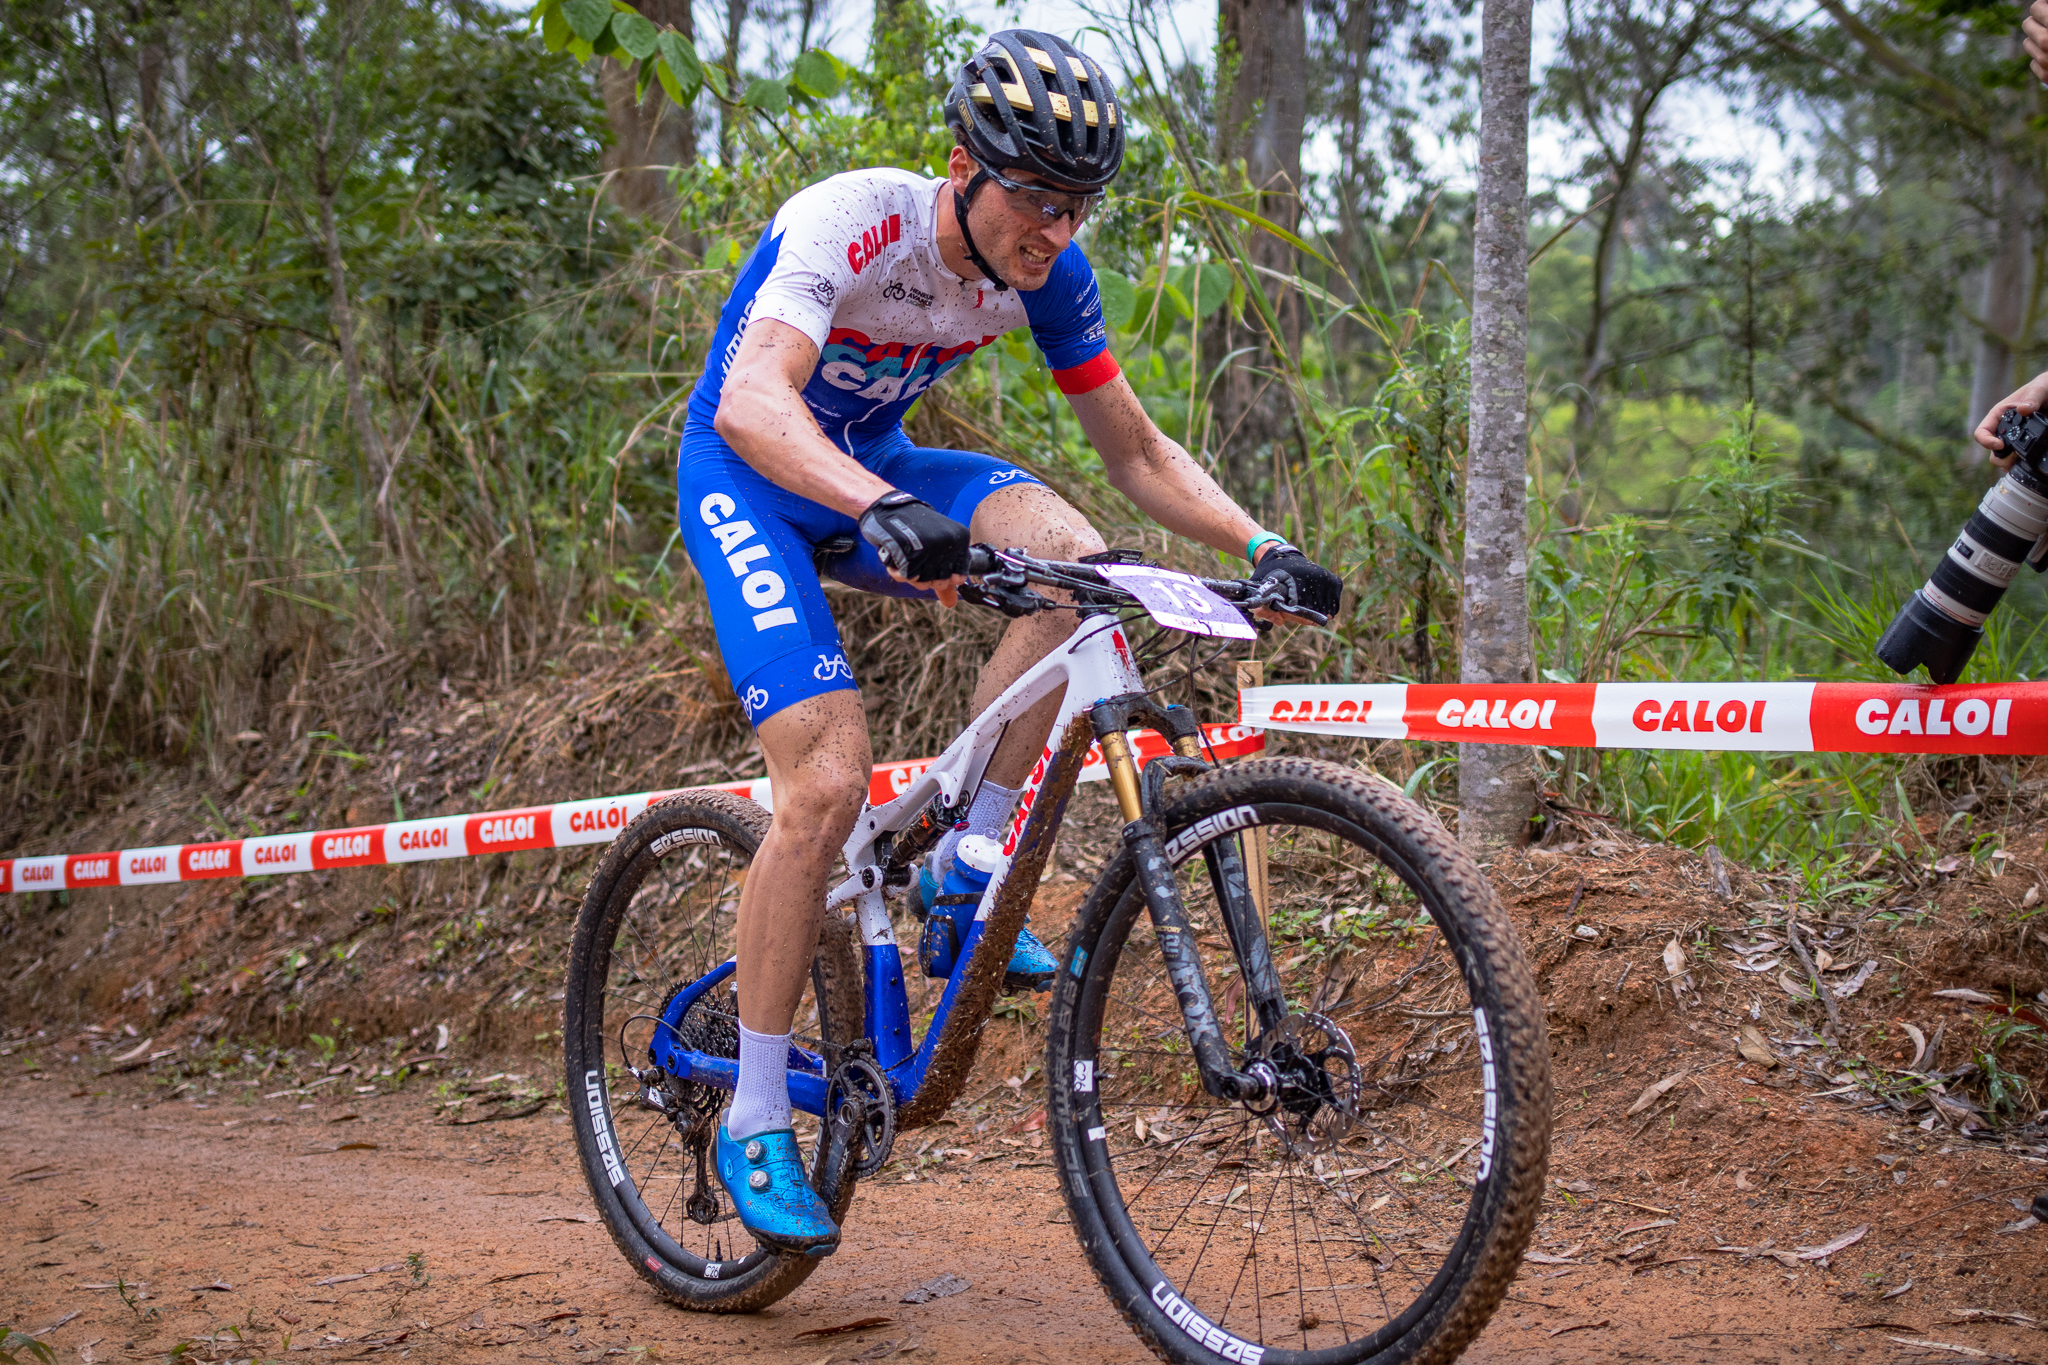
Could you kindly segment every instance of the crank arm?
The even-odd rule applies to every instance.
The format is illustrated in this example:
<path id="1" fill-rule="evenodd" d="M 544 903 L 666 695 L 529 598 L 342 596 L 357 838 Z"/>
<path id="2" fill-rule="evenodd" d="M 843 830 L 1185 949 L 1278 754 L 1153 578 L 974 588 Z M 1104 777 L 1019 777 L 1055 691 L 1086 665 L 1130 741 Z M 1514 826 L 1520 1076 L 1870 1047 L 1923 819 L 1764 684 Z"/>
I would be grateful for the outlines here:
<path id="1" fill-rule="evenodd" d="M 1122 835 L 1132 854 L 1137 874 L 1206 1092 L 1224 1101 L 1259 1101 L 1271 1088 L 1263 1079 L 1235 1070 L 1224 1044 L 1211 993 L 1201 968 L 1198 947 L 1159 831 L 1149 818 L 1140 818 L 1126 824 Z"/>

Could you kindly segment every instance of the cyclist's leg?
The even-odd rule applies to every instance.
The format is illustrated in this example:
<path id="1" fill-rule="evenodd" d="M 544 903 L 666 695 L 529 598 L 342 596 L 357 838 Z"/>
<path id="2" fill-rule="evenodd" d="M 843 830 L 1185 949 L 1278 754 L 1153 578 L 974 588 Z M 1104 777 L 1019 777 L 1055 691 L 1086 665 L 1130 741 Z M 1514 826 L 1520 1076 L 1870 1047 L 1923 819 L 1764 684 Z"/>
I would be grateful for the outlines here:
<path id="1" fill-rule="evenodd" d="M 969 526 L 974 541 L 1022 549 L 1042 558 L 1071 560 L 1104 549 L 1103 541 L 1082 515 L 1036 478 L 992 456 L 973 452 L 913 446 L 899 431 L 894 438 L 856 452 L 863 465 Z M 1074 621 L 1067 613 L 1049 612 L 1012 621 L 982 671 L 972 702 L 976 714 L 1072 633 Z M 985 775 L 1004 789 L 1023 783 L 1041 752 L 1057 714 L 1059 697 L 1048 697 L 1007 730 Z M 931 596 L 890 579 L 871 546 L 864 543 L 830 568 L 834 577 L 854 587 L 901 596 Z"/>
<path id="2" fill-rule="evenodd" d="M 739 1087 L 719 1144 L 718 1171 L 750 1231 L 798 1250 L 827 1250 L 838 1236 L 826 1211 L 804 1183 L 801 1163 L 789 1155 L 786 1048 L 814 943 L 827 879 L 861 805 L 871 765 L 864 711 L 812 562 L 813 543 L 851 527 L 851 520 L 777 488 L 745 465 L 712 431 L 691 424 L 679 459 L 679 511 L 686 550 L 703 578 L 728 676 L 760 738 L 773 789 L 774 819 L 754 862 L 774 874 L 749 877 L 742 889 L 736 925 L 741 1036 Z"/>

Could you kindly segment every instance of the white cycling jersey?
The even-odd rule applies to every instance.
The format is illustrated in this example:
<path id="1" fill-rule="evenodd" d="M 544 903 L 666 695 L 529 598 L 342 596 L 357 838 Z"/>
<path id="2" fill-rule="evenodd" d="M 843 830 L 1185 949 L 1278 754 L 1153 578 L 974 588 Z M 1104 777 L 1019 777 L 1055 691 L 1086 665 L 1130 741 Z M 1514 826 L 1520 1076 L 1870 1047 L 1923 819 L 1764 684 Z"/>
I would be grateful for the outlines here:
<path id="1" fill-rule="evenodd" d="M 1092 268 L 1074 243 L 1056 258 L 1048 283 L 1033 291 L 1001 290 L 957 276 L 942 261 L 936 240 L 938 196 L 949 182 L 895 169 L 873 169 L 836 175 L 800 191 L 784 204 L 742 267 L 721 317 L 708 366 L 691 398 L 691 416 L 709 428 L 745 327 L 758 318 L 773 318 L 801 330 L 819 346 L 819 364 L 803 392 L 826 436 L 845 449 L 896 426 L 912 402 L 941 376 L 1005 332 L 1029 325 L 1063 393 L 1085 393 L 1116 377 Z"/>

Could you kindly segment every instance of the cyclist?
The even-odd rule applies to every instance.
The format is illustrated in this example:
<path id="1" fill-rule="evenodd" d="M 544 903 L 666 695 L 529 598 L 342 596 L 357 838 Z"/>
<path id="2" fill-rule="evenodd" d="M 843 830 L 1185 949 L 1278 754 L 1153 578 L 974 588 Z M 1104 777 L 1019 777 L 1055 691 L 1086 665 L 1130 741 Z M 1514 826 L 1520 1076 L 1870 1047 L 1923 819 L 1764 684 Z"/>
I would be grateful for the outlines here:
<path id="1" fill-rule="evenodd" d="M 872 759 L 865 710 L 820 584 L 820 570 L 860 590 L 955 603 L 973 541 L 1070 561 L 1104 546 L 1080 514 L 1029 474 L 985 454 L 913 447 L 900 422 L 920 392 L 1002 334 L 1028 325 L 1113 484 L 1169 531 L 1252 560 L 1254 579 L 1290 576 L 1301 604 L 1329 614 L 1339 607 L 1340 580 L 1244 514 L 1182 449 L 1153 425 L 1110 354 L 1093 272 L 1073 238 L 1121 167 L 1127 117 L 1099 64 L 1058 37 L 1026 29 L 997 32 L 959 70 L 944 111 L 956 139 L 945 178 L 883 168 L 836 175 L 790 197 L 740 270 L 690 405 L 679 457 L 679 512 L 686 547 L 706 586 L 725 668 L 764 751 L 775 813 L 737 907 L 739 1067 L 737 1091 L 716 1139 L 716 1170 L 746 1229 L 765 1245 L 822 1256 L 836 1248 L 839 1229 L 808 1184 L 791 1127 L 786 1068 L 793 1018 L 817 938 L 817 916 L 830 875 L 867 792 Z M 1009 727 L 961 825 L 935 851 L 922 883 L 942 877 L 957 838 L 1002 826 L 1058 712 L 1054 695 Z M 1071 633 L 1071 618 L 1047 612 L 1012 621 L 983 670 L 972 702 L 977 712 Z M 1044 988 L 1056 963 L 1027 929 L 1009 965 L 1009 984 Z"/>

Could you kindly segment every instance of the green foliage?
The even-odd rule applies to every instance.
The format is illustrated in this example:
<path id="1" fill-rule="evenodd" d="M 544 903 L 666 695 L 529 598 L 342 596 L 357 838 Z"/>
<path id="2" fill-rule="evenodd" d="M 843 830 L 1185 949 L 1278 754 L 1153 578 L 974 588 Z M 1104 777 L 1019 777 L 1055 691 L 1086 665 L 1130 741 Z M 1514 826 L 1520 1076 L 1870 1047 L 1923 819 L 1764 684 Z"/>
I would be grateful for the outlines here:
<path id="1" fill-rule="evenodd" d="M 56 1357 L 50 1347 L 21 1332 L 0 1324 L 0 1365 L 29 1365 L 33 1361 L 40 1361 L 47 1365 L 52 1365 Z"/>
<path id="2" fill-rule="evenodd" d="M 655 85 L 675 104 L 688 107 L 706 89 L 723 105 L 754 111 L 771 122 L 790 113 L 793 105 L 816 106 L 838 94 L 847 81 L 848 70 L 836 56 L 819 47 L 800 52 L 786 77 L 756 76 L 735 99 L 717 68 L 705 65 L 691 37 L 671 27 L 658 27 L 623 0 L 539 0 L 529 12 L 529 24 L 538 29 L 548 53 L 567 53 L 580 63 L 607 57 L 628 67 L 636 66 L 636 91 L 642 97 Z"/>

